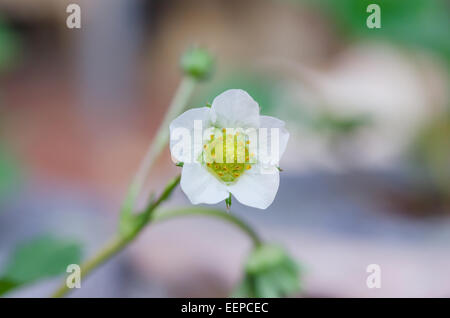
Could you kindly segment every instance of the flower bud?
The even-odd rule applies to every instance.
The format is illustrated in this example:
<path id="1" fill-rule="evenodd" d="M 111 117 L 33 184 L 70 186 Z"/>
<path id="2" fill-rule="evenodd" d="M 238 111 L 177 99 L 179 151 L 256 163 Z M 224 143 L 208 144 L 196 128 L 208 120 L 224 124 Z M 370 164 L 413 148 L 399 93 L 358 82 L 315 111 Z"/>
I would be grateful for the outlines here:
<path id="1" fill-rule="evenodd" d="M 181 58 L 180 62 L 183 72 L 187 75 L 197 80 L 202 80 L 207 78 L 211 75 L 214 65 L 214 61 L 212 56 L 207 50 L 199 48 L 190 48 L 185 52 Z"/>
<path id="2" fill-rule="evenodd" d="M 246 270 L 244 278 L 241 284 L 233 294 L 234 297 L 283 297 L 288 296 L 300 290 L 299 277 L 299 270 L 298 266 L 285 251 L 285 250 L 277 246 L 264 244 L 255 248 L 249 256 L 246 265 Z"/>

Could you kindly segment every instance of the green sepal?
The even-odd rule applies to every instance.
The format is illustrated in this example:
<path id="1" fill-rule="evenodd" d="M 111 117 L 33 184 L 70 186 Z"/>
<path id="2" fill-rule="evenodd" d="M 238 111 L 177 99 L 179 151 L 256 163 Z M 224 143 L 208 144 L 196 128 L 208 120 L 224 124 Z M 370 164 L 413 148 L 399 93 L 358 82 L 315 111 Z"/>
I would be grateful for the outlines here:
<path id="1" fill-rule="evenodd" d="M 285 297 L 300 291 L 300 270 L 297 264 L 287 253 L 283 248 L 275 245 L 264 244 L 255 247 L 248 257 L 245 267 L 245 273 L 242 281 L 232 294 L 232 297 Z"/>

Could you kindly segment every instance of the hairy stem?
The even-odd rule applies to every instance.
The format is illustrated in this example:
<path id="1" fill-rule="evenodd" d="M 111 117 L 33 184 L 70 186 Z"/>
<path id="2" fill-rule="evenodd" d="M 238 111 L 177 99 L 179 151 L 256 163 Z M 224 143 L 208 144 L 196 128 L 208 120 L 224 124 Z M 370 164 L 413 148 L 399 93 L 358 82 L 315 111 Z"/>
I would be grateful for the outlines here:
<path id="1" fill-rule="evenodd" d="M 194 90 L 196 81 L 190 77 L 184 77 L 179 86 L 175 94 L 163 120 L 159 127 L 157 132 L 149 147 L 145 156 L 142 161 L 138 170 L 132 181 L 122 208 L 122 213 L 131 213 L 133 210 L 139 195 L 152 167 L 159 156 L 166 146 L 169 140 L 169 126 L 172 120 L 182 112 L 186 107 L 186 105 Z"/>
<path id="2" fill-rule="evenodd" d="M 148 176 L 150 171 L 156 160 L 168 143 L 169 139 L 169 128 L 170 122 L 184 110 L 194 90 L 196 81 L 192 78 L 186 75 L 181 82 L 175 94 L 163 120 L 143 159 L 137 172 L 133 179 L 121 209 L 121 224 L 126 222 L 122 220 L 133 217 L 132 213 L 134 209 L 136 201 Z M 139 221 L 136 226 L 128 235 L 120 235 L 115 238 L 93 257 L 81 266 L 81 273 L 82 277 L 86 277 L 90 272 L 102 264 L 124 248 L 138 235 L 148 222 L 151 214 L 162 202 L 166 200 L 178 184 L 181 178 L 178 177 L 168 185 L 159 198 L 151 202 L 143 213 L 136 215 Z M 64 282 L 52 296 L 55 297 L 61 297 L 65 295 L 70 291 Z"/>
<path id="3" fill-rule="evenodd" d="M 238 228 L 250 238 L 255 246 L 261 245 L 262 241 L 255 231 L 247 224 L 243 221 L 229 213 L 216 209 L 201 207 L 192 207 L 175 209 L 159 213 L 153 213 L 158 206 L 163 202 L 167 200 L 180 181 L 180 175 L 170 182 L 169 182 L 165 189 L 157 199 L 151 202 L 145 210 L 140 215 L 144 217 L 132 234 L 128 236 L 119 236 L 114 239 L 95 255 L 81 266 L 81 278 L 86 278 L 92 271 L 100 266 L 131 243 L 142 230 L 149 222 L 156 223 L 172 219 L 177 217 L 194 216 L 206 216 L 221 219 Z M 72 290 L 67 287 L 65 280 L 58 289 L 54 293 L 51 297 L 63 297 Z"/>
<path id="4" fill-rule="evenodd" d="M 177 217 L 194 216 L 201 216 L 212 217 L 216 218 L 221 219 L 235 226 L 247 235 L 252 241 L 255 246 L 261 245 L 262 241 L 255 231 L 246 223 L 237 217 L 231 214 L 218 209 L 209 208 L 203 207 L 188 207 L 186 208 L 182 208 L 165 211 L 160 213 L 155 211 L 152 218 L 152 223 L 166 221 Z"/>

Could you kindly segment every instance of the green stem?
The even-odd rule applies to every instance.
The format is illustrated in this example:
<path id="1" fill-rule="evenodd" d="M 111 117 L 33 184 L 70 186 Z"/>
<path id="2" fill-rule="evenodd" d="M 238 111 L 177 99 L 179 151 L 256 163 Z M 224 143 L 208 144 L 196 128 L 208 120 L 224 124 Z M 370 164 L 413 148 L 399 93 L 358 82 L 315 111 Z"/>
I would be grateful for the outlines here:
<path id="1" fill-rule="evenodd" d="M 160 222 L 168 220 L 176 217 L 193 216 L 205 216 L 218 218 L 224 220 L 229 223 L 235 226 L 247 234 L 252 241 L 255 246 L 258 246 L 262 244 L 262 240 L 252 228 L 246 223 L 242 221 L 242 220 L 231 214 L 218 209 L 215 209 L 203 207 L 189 207 L 187 208 L 181 208 L 153 214 L 152 222 Z"/>
<path id="2" fill-rule="evenodd" d="M 175 94 L 163 120 L 157 131 L 156 135 L 152 141 L 145 156 L 142 161 L 138 170 L 129 188 L 126 198 L 122 207 L 122 213 L 127 214 L 131 213 L 133 210 L 137 199 L 148 176 L 150 171 L 156 160 L 166 146 L 169 140 L 169 126 L 172 120 L 176 118 L 186 107 L 186 105 L 194 90 L 196 82 L 196 80 L 186 75 L 181 82 Z"/>
<path id="3" fill-rule="evenodd" d="M 224 220 L 240 229 L 249 236 L 255 246 L 260 246 L 262 241 L 255 231 L 250 226 L 231 214 L 222 211 L 217 209 L 212 209 L 200 207 L 194 208 L 184 208 L 176 209 L 156 214 L 152 219 L 153 222 L 163 222 L 177 217 L 194 216 L 205 216 L 218 218 Z M 131 237 L 133 238 L 119 237 L 115 238 L 93 257 L 81 266 L 81 277 L 82 279 L 86 277 L 95 269 L 104 263 L 127 246 L 132 241 L 135 236 Z M 67 287 L 66 281 L 53 293 L 52 297 L 57 298 L 63 297 L 72 290 Z"/>
<path id="4" fill-rule="evenodd" d="M 169 140 L 169 134 L 168 130 L 171 121 L 183 111 L 194 90 L 195 86 L 196 80 L 186 75 L 181 82 L 167 111 L 162 123 L 159 127 L 155 137 L 152 141 L 144 158 L 130 186 L 121 210 L 121 220 L 131 217 L 137 199 L 153 165 L 166 146 Z M 157 200 L 151 202 L 146 209 L 140 216 L 140 222 L 132 232 L 127 235 L 120 235 L 114 239 L 108 244 L 96 255 L 81 266 L 82 277 L 86 277 L 89 273 L 121 250 L 126 246 L 139 234 L 143 227 L 147 224 L 152 211 L 158 207 L 161 203 L 167 199 L 181 179 L 178 177 L 169 184 Z M 64 282 L 56 292 L 51 296 L 56 297 L 61 297 L 70 291 Z"/>
<path id="5" fill-rule="evenodd" d="M 219 218 L 235 226 L 249 236 L 255 246 L 261 246 L 262 240 L 250 226 L 232 214 L 216 209 L 201 207 L 195 207 L 181 208 L 159 213 L 153 213 L 158 206 L 163 202 L 167 200 L 180 181 L 180 176 L 178 176 L 166 186 L 165 190 L 161 194 L 156 200 L 151 202 L 146 209 L 142 213 L 138 215 L 143 217 L 141 221 L 133 232 L 126 236 L 119 236 L 114 239 L 101 250 L 91 259 L 81 265 L 81 278 L 85 278 L 95 269 L 104 263 L 131 243 L 134 239 L 149 222 L 162 222 L 176 217 L 193 216 L 205 216 Z M 63 297 L 72 290 L 67 287 L 65 280 L 58 289 L 54 293 L 51 297 Z"/>

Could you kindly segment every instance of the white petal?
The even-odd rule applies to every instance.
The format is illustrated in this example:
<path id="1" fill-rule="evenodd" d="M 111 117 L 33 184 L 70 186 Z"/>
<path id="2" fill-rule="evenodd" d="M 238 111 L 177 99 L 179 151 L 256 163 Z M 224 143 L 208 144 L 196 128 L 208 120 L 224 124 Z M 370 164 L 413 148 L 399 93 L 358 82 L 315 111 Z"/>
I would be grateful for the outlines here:
<path id="1" fill-rule="evenodd" d="M 202 128 L 203 130 L 207 129 L 210 125 L 211 119 L 210 121 L 211 112 L 210 108 L 206 107 L 200 108 L 195 108 L 188 110 L 173 120 L 169 127 L 170 133 L 170 148 L 173 159 L 178 162 L 180 161 L 185 162 L 192 162 L 196 159 L 199 154 L 190 151 L 190 160 L 187 160 L 186 153 L 182 154 L 180 148 L 182 141 L 182 136 L 184 132 L 189 135 L 188 139 L 190 150 L 194 149 L 194 123 L 197 119 L 202 122 Z M 197 151 L 201 151 L 201 144 Z"/>
<path id="2" fill-rule="evenodd" d="M 285 129 L 285 122 L 274 117 L 268 116 L 260 116 L 260 128 L 268 128 L 267 133 L 268 131 L 268 142 L 271 143 L 271 128 L 279 128 L 279 157 L 281 160 L 281 158 L 285 151 L 287 146 L 288 141 L 290 136 L 289 132 Z"/>
<path id="3" fill-rule="evenodd" d="M 259 106 L 247 92 L 239 89 L 230 89 L 217 96 L 213 101 L 211 110 L 212 110 L 211 117 L 214 123 L 221 128 L 248 128 L 252 127 L 255 128 L 259 127 Z"/>
<path id="4" fill-rule="evenodd" d="M 258 166 L 253 166 L 251 170 L 247 171 L 239 178 L 235 184 L 228 186 L 228 189 L 239 202 L 245 205 L 261 209 L 265 209 L 270 206 L 274 199 L 278 190 L 279 184 L 279 170 L 275 167 L 269 168 L 262 173 L 260 171 Z"/>
<path id="5" fill-rule="evenodd" d="M 210 204 L 214 204 L 224 200 L 229 194 L 225 185 L 218 180 L 202 166 L 196 162 L 191 164 L 184 164 L 182 171 L 181 182 L 180 181 L 181 188 L 190 200 L 192 204 L 199 204 L 203 203 Z"/>

